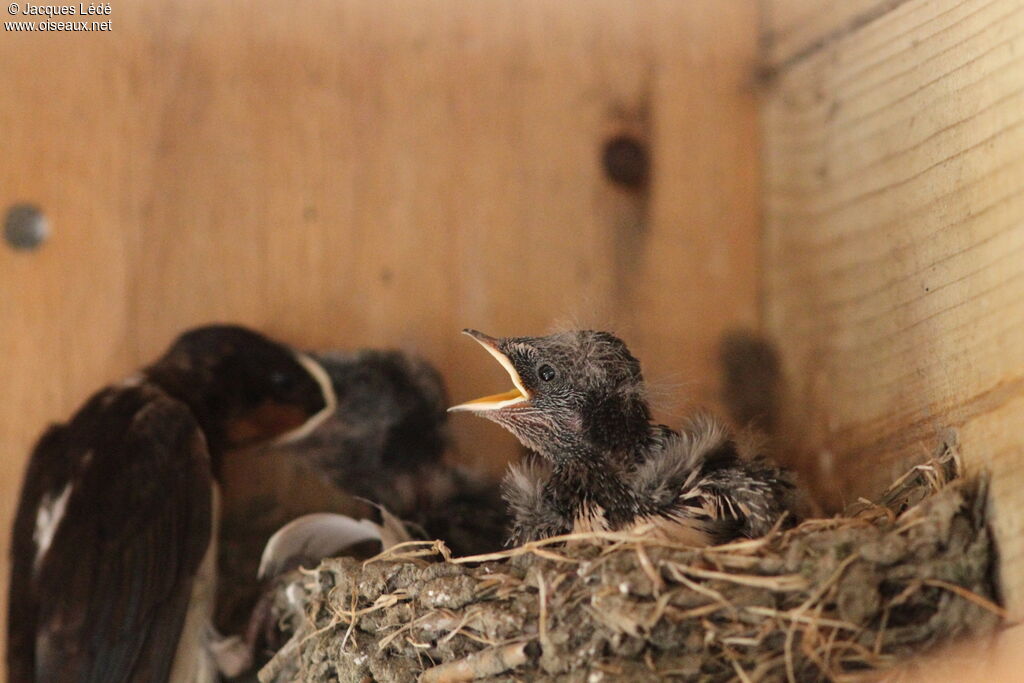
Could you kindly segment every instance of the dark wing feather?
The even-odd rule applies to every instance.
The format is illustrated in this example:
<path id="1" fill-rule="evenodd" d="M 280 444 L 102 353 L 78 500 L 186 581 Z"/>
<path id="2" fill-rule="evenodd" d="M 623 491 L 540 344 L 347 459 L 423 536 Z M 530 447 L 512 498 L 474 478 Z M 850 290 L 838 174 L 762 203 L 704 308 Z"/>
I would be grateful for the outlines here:
<path id="1" fill-rule="evenodd" d="M 725 428 L 711 417 L 703 414 L 697 414 L 680 434 L 668 431 L 661 435 L 660 443 L 636 469 L 631 478 L 630 484 L 640 500 L 653 507 L 653 514 L 671 515 L 680 504 L 680 495 L 694 490 L 709 462 L 716 466 L 721 462 L 722 446 L 729 442 Z"/>
<path id="2" fill-rule="evenodd" d="M 785 472 L 759 457 L 748 460 L 741 455 L 740 448 L 724 427 L 709 415 L 696 415 L 681 433 L 665 439 L 663 447 L 637 468 L 630 483 L 649 515 L 681 516 L 698 520 L 717 543 L 741 537 L 763 536 L 789 507 L 788 500 L 792 486 Z"/>
<path id="3" fill-rule="evenodd" d="M 36 628 L 36 602 L 32 586 L 32 575 L 35 546 L 33 538 L 38 507 L 47 492 L 62 489 L 71 476 L 66 445 L 67 428 L 63 425 L 54 425 L 49 428 L 39 440 L 30 459 L 25 475 L 12 533 L 11 560 L 11 572 L 9 586 L 6 653 L 9 681 L 30 681 L 34 679 L 34 647 Z"/>
<path id="4" fill-rule="evenodd" d="M 53 536 L 52 545 L 31 573 L 29 592 L 33 606 L 35 679 L 86 682 L 165 681 L 170 673 L 195 575 L 210 541 L 212 482 L 205 440 L 188 408 L 155 388 L 144 386 L 104 390 L 95 396 L 62 431 L 59 445 L 67 471 L 66 480 L 71 486 L 64 514 Z"/>
<path id="5" fill-rule="evenodd" d="M 738 461 L 735 466 L 709 472 L 700 482 L 701 493 L 716 506 L 720 526 L 719 539 L 725 541 L 738 537 L 755 538 L 767 534 L 781 517 L 789 513 L 784 525 L 791 526 L 797 520 L 793 511 L 794 487 L 787 472 L 760 457 L 750 461 Z"/>

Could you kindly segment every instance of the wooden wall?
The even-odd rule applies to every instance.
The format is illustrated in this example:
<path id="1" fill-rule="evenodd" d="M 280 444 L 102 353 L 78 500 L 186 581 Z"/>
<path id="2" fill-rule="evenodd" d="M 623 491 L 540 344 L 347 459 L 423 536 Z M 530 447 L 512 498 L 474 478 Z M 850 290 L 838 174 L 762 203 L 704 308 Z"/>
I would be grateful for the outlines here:
<path id="1" fill-rule="evenodd" d="M 1 210 L 17 200 L 39 203 L 53 224 L 53 238 L 35 253 L 0 252 L 0 529 L 8 530 L 26 453 L 47 422 L 67 416 L 91 391 L 153 358 L 184 327 L 214 320 L 241 321 L 307 347 L 386 345 L 416 350 L 441 365 L 456 399 L 504 388 L 504 373 L 457 331 L 468 325 L 498 334 L 543 332 L 558 320 L 612 325 L 625 334 L 657 383 L 662 416 L 674 420 L 685 402 L 710 400 L 714 392 L 713 342 L 724 326 L 757 322 L 759 202 L 756 105 L 757 7 L 747 0 L 654 1 L 317 0 L 303 3 L 178 1 L 113 3 L 110 33 L 5 33 L 0 43 Z M 622 132 L 646 143 L 654 167 L 646 190 L 626 191 L 608 181 L 600 162 L 606 140 Z M 456 422 L 461 458 L 498 470 L 512 449 L 512 439 L 490 424 L 464 417 Z M 0 570 L 7 575 L 7 538 L 0 535 Z"/>
<path id="2" fill-rule="evenodd" d="M 766 327 L 783 343 L 785 367 L 790 386 L 792 426 L 810 452 L 809 471 L 835 502 L 873 493 L 906 466 L 920 460 L 948 426 L 958 429 L 967 465 L 993 471 L 994 524 L 1000 547 L 1006 600 L 1017 617 L 1024 613 L 1024 431 L 1024 25 L 1024 4 L 1018 0 L 862 0 L 836 4 L 834 12 L 811 0 L 768 0 L 764 5 L 765 48 L 771 67 L 763 114 L 765 218 L 764 289 Z"/>

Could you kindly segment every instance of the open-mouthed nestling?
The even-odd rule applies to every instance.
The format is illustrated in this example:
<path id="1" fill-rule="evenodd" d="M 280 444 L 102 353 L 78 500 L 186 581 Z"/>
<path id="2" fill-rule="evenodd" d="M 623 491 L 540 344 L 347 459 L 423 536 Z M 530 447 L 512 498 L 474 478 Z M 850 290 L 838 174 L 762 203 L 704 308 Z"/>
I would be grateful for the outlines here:
<path id="1" fill-rule="evenodd" d="M 419 471 L 432 469 L 440 462 L 448 443 L 444 385 L 436 370 L 424 360 L 397 350 L 367 350 L 310 352 L 329 374 L 338 402 L 338 411 L 304 439 L 289 444 L 288 451 L 314 466 L 317 471 L 338 488 L 376 502 L 385 502 L 399 512 L 414 507 Z"/>
<path id="2" fill-rule="evenodd" d="M 666 537 L 697 546 L 763 535 L 790 509 L 793 487 L 786 473 L 755 452 L 750 439 L 738 438 L 708 415 L 696 416 L 680 432 L 652 422 L 639 362 L 620 339 L 607 332 L 585 330 L 563 332 L 541 337 L 494 338 L 473 330 L 465 330 L 505 368 L 514 385 L 510 391 L 461 404 L 449 410 L 473 412 L 506 428 L 539 457 L 523 466 L 512 466 L 505 480 L 505 496 L 514 520 L 509 541 L 515 544 L 566 533 L 647 528 Z"/>
<path id="3" fill-rule="evenodd" d="M 309 464 L 336 488 L 382 506 L 424 538 L 444 540 L 456 554 L 473 554 L 497 549 L 508 521 L 498 485 L 445 462 L 445 455 L 451 444 L 446 413 L 447 393 L 441 376 L 428 361 L 400 350 L 369 350 L 316 352 L 311 354 L 328 372 L 339 405 L 333 416 L 304 438 L 280 448 L 290 456 Z M 329 547 L 333 542 L 328 538 L 316 538 L 313 547 Z M 303 528 L 331 533 L 330 524 Z M 342 532 L 337 542 L 346 542 L 346 535 Z"/>
<path id="4" fill-rule="evenodd" d="M 223 661 L 232 651 L 211 640 L 217 531 L 219 462 L 227 449 L 303 436 L 334 411 L 335 399 L 327 374 L 314 360 L 243 327 L 220 325 L 196 328 L 180 336 L 160 359 L 124 382 L 97 391 L 66 423 L 51 426 L 36 444 L 24 479 L 13 532 L 7 647 L 8 680 L 113 683 L 124 681 L 217 681 L 220 668 L 228 672 L 244 668 L 246 661 Z"/>

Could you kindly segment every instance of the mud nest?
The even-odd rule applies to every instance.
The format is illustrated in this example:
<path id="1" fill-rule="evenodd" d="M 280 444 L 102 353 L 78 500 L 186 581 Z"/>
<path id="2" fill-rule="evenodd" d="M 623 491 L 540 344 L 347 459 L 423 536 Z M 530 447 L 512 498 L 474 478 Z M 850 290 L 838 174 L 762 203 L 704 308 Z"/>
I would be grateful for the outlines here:
<path id="1" fill-rule="evenodd" d="M 631 534 L 588 534 L 549 539 L 493 555 L 452 559 L 443 544 L 401 544 L 367 561 L 335 558 L 282 584 L 277 598 L 283 624 L 293 637 L 260 673 L 261 680 L 339 681 L 580 680 L 654 680 L 672 676 L 698 681 L 849 680 L 864 678 L 954 637 L 994 630 L 1002 616 L 993 579 L 995 558 L 986 518 L 986 478 L 957 479 L 958 459 L 948 445 L 935 458 L 902 476 L 877 503 L 859 502 L 840 517 L 815 520 L 757 539 L 697 550 Z"/>

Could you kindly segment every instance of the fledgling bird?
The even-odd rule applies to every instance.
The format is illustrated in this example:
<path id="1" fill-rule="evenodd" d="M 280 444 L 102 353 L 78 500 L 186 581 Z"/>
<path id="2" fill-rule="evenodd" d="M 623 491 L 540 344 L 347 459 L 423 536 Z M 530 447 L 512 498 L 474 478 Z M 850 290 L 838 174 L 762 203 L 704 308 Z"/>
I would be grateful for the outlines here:
<path id="1" fill-rule="evenodd" d="M 332 413 L 336 400 L 324 370 L 312 359 L 240 326 L 217 325 L 197 328 L 181 335 L 161 358 L 126 381 L 98 391 L 65 423 L 49 427 L 36 445 L 25 476 L 13 531 L 7 653 L 9 680 L 113 683 L 118 681 L 217 680 L 216 645 L 211 642 L 218 510 L 217 473 L 224 450 L 270 440 L 303 436 Z"/>
<path id="2" fill-rule="evenodd" d="M 692 419 L 681 432 L 652 422 L 639 362 L 620 339 L 604 331 L 569 331 L 542 337 L 494 338 L 473 330 L 465 330 L 506 369 L 514 386 L 512 390 L 454 406 L 450 411 L 470 411 L 504 426 L 542 460 L 511 468 L 505 480 L 505 495 L 514 519 L 509 543 L 515 544 L 571 532 L 649 528 L 663 536 L 695 545 L 706 545 L 765 534 L 789 508 L 793 486 L 785 473 L 762 457 L 750 457 L 750 446 L 732 435 L 712 417 L 702 415 Z"/>
<path id="3" fill-rule="evenodd" d="M 334 486 L 356 496 L 386 505 L 397 514 L 403 514 L 415 508 L 426 484 L 422 477 L 438 466 L 449 443 L 444 382 L 433 366 L 421 358 L 396 350 L 365 349 L 356 351 L 330 351 L 309 353 L 327 372 L 338 400 L 338 408 L 332 417 L 303 439 L 288 443 L 288 454 L 308 463 Z"/>
<path id="4" fill-rule="evenodd" d="M 421 531 L 424 538 L 444 540 L 456 554 L 474 554 L 498 549 L 508 520 L 498 485 L 474 476 L 460 468 L 444 462 L 445 452 L 452 446 L 446 416 L 447 392 L 441 375 L 426 360 L 400 351 L 367 349 L 351 352 L 315 352 L 311 354 L 329 374 L 339 405 L 333 416 L 304 438 L 275 449 L 286 451 L 289 457 L 304 461 L 340 490 L 379 505 Z M 329 548 L 331 542 L 320 537 L 313 544 Z"/>

